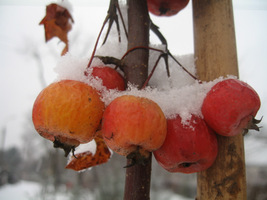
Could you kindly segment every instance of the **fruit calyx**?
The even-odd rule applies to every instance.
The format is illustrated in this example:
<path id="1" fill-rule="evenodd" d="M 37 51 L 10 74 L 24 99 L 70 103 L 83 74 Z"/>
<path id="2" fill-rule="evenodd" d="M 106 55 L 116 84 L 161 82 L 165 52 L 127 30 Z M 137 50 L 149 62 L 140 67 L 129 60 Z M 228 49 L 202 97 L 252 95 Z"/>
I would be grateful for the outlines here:
<path id="1" fill-rule="evenodd" d="M 183 162 L 185 163 L 181 163 L 177 166 L 180 168 L 188 168 L 193 165 L 197 163 L 194 162 Z"/>
<path id="2" fill-rule="evenodd" d="M 75 159 L 76 157 L 74 154 L 75 148 L 78 146 L 72 145 L 68 145 L 70 144 L 62 143 L 56 136 L 55 139 L 53 143 L 54 144 L 53 147 L 55 148 L 59 148 L 63 149 L 65 153 L 65 157 L 67 157 L 72 150 L 73 157 L 74 155 Z"/>
<path id="3" fill-rule="evenodd" d="M 167 8 L 169 7 L 163 3 L 162 3 L 159 9 L 160 15 L 165 15 L 170 9 L 171 8 Z"/>
<path id="4" fill-rule="evenodd" d="M 262 128 L 262 126 L 258 126 L 258 124 L 262 121 L 263 117 L 262 115 L 261 119 L 258 120 L 253 117 L 251 121 L 247 124 L 249 125 L 244 129 L 243 135 L 246 135 L 247 134 L 249 130 L 253 130 L 260 131 L 260 128 Z"/>
<path id="5" fill-rule="evenodd" d="M 146 165 L 148 163 L 148 159 L 150 155 L 150 152 L 147 151 L 139 147 L 137 147 L 137 149 L 126 156 L 126 158 L 130 160 L 130 163 L 123 167 L 126 168 L 132 167 L 139 164 L 144 165 Z"/>

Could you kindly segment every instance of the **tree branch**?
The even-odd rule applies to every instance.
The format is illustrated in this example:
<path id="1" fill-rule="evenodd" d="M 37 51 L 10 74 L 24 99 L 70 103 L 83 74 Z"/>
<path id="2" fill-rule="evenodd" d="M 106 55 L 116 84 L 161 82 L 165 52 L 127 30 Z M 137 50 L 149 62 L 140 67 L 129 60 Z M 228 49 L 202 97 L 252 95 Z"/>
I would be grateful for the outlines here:
<path id="1" fill-rule="evenodd" d="M 149 19 L 146 0 L 128 0 L 128 50 L 136 46 L 149 46 Z M 126 169 L 125 191 L 124 196 L 124 200 L 150 200 L 150 191 L 151 169 L 151 153 L 145 164 L 137 164 Z M 127 81 L 135 85 L 140 89 L 145 82 L 148 76 L 148 65 L 149 49 L 139 49 L 133 52 L 132 52 L 126 56 L 123 60 L 125 66 L 124 70 Z M 130 159 L 127 159 L 127 166 L 132 163 Z"/>

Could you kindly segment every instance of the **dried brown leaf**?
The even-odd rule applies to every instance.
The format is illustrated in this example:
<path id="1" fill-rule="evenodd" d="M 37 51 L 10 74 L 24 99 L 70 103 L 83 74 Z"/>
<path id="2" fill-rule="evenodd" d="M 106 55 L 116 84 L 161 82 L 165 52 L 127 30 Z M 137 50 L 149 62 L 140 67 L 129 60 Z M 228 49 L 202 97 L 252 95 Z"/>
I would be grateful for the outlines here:
<path id="1" fill-rule="evenodd" d="M 66 46 L 63 50 L 62 53 L 63 56 L 68 50 L 68 39 L 67 35 L 70 30 L 71 30 L 72 26 L 72 24 L 74 21 L 72 17 L 67 9 L 54 3 L 52 3 L 46 7 L 46 15 L 39 24 L 44 25 L 45 31 L 45 38 L 46 42 L 53 38 L 53 37 L 57 37 L 63 42 L 67 45 Z"/>
<path id="2" fill-rule="evenodd" d="M 66 168 L 68 169 L 72 169 L 76 171 L 80 171 L 98 165 L 108 162 L 109 159 L 111 155 L 111 153 L 109 149 L 105 143 L 101 134 L 99 134 L 95 137 L 96 147 L 96 151 L 94 155 L 89 151 L 77 154 L 76 153 L 74 158 L 74 156 L 72 156 L 70 161 L 67 165 Z"/>

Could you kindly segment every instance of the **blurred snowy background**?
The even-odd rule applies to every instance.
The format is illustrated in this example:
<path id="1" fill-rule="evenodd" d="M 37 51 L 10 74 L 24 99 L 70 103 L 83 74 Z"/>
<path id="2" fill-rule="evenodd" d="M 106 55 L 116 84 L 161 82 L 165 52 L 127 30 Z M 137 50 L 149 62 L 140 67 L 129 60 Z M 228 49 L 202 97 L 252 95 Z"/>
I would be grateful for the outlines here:
<path id="1" fill-rule="evenodd" d="M 0 92 L 1 96 L 0 105 L 0 199 L 57 199 L 110 199 L 121 199 L 123 191 L 124 179 L 124 159 L 119 156 L 114 155 L 109 164 L 94 168 L 84 173 L 77 173 L 64 169 L 66 162 L 62 152 L 53 149 L 52 144 L 46 141 L 36 134 L 31 121 L 31 111 L 33 103 L 40 90 L 55 79 L 56 75 L 53 70 L 59 60 L 61 51 L 65 45 L 57 39 L 53 39 L 46 44 L 44 40 L 44 27 L 38 25 L 45 14 L 45 6 L 52 2 L 48 0 L 0 0 Z M 258 119 L 267 112 L 266 100 L 267 70 L 267 36 L 267 0 L 233 0 L 240 79 L 250 84 L 258 93 L 263 103 L 257 117 Z M 109 0 L 69 0 L 73 7 L 72 15 L 75 22 L 69 36 L 71 54 L 80 57 L 89 57 L 108 8 Z M 252 131 L 245 139 L 246 158 L 249 199 L 266 200 L 267 180 L 267 137 L 266 128 L 267 122 L 264 117 L 261 124 L 263 127 L 259 133 Z M 168 18 L 160 18 L 151 15 L 153 22 L 158 25 L 168 41 L 170 51 L 175 55 L 193 54 L 193 32 L 191 3 L 176 16 Z M 196 193 L 196 175 L 170 174 L 162 170 L 154 162 L 152 178 L 152 194 L 151 199 L 169 199 L 174 200 L 185 199 L 193 199 Z M 152 43 L 159 43 L 155 36 L 151 33 Z"/>

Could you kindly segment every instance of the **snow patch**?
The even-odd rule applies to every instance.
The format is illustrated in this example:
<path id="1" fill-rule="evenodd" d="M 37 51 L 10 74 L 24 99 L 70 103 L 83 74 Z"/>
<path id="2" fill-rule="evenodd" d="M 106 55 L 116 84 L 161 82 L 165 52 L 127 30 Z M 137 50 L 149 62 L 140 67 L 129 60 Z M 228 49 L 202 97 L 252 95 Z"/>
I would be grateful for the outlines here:
<path id="1" fill-rule="evenodd" d="M 180 88 L 170 88 L 167 90 L 161 90 L 157 88 L 147 87 L 142 90 L 138 90 L 134 85 L 129 85 L 126 91 L 119 92 L 111 90 L 104 93 L 102 99 L 105 102 L 106 106 L 110 104 L 112 100 L 120 96 L 126 95 L 130 95 L 147 98 L 157 103 L 161 108 L 167 118 L 173 118 L 178 114 L 182 119 L 182 123 L 186 124 L 191 118 L 191 114 L 202 117 L 201 108 L 204 99 L 207 93 L 211 88 L 213 86 L 224 78 L 221 77 L 211 82 L 206 82 L 200 83 L 196 81 L 192 84 L 184 86 Z"/>
<path id="2" fill-rule="evenodd" d="M 38 193 L 41 189 L 41 185 L 38 184 L 38 183 L 26 181 L 21 181 L 17 183 L 10 185 L 5 185 L 0 188 L 0 199 L 5 200 L 3 199 L 14 200 L 21 199 L 19 200 L 33 199 Z"/>
<path id="3" fill-rule="evenodd" d="M 77 154 L 86 152 L 90 152 L 94 155 L 96 151 L 96 144 L 95 140 L 93 140 L 90 142 L 85 144 L 81 144 L 76 148 L 74 153 Z"/>
<path id="4" fill-rule="evenodd" d="M 161 108 L 167 118 L 173 118 L 178 114 L 182 119 L 182 123 L 187 124 L 188 120 L 190 120 L 192 114 L 202 117 L 201 108 L 204 99 L 208 91 L 217 83 L 225 78 L 221 77 L 209 82 L 201 82 L 197 81 L 188 75 L 183 69 L 170 59 L 170 68 L 171 76 L 167 78 L 165 64 L 164 62 L 160 63 L 147 87 L 142 90 L 138 90 L 134 85 L 128 85 L 128 89 L 126 91 L 108 90 L 102 84 L 102 80 L 96 77 L 96 78 L 91 75 L 93 66 L 102 66 L 104 65 L 101 60 L 97 58 L 93 59 L 92 66 L 87 70 L 88 58 L 77 58 L 68 53 L 60 59 L 55 69 L 58 74 L 56 81 L 67 79 L 81 81 L 93 87 L 97 90 L 101 92 L 102 99 L 106 106 L 117 97 L 125 95 L 131 95 L 148 98 L 157 103 Z M 181 62 L 187 63 L 187 65 L 191 67 L 187 69 L 193 73 L 195 73 L 194 62 L 194 58 L 191 54 L 185 56 L 177 56 Z M 152 54 L 149 60 L 156 60 L 156 54 Z M 226 78 L 235 78 L 237 77 L 230 76 Z M 86 70 L 87 75 L 84 74 Z M 151 64 L 150 69 L 151 71 Z"/>
<path id="5" fill-rule="evenodd" d="M 78 81 L 83 82 L 91 86 L 97 90 L 100 91 L 106 90 L 106 87 L 103 86 L 102 81 L 102 80 L 97 77 L 94 77 L 91 75 L 93 66 L 102 66 L 104 65 L 102 61 L 101 60 L 97 58 L 93 59 L 93 61 L 91 67 L 87 69 L 87 67 L 89 60 L 88 58 L 79 58 L 74 56 L 69 53 L 68 53 L 62 57 L 61 58 L 58 62 L 54 70 L 57 74 L 58 75 L 55 81 L 66 80 L 74 80 Z M 86 76 L 85 74 L 86 71 Z"/>
<path id="6" fill-rule="evenodd" d="M 81 154 L 83 153 L 90 154 L 94 155 L 96 152 L 97 146 L 95 140 L 93 140 L 89 142 L 84 144 L 80 144 L 79 146 L 75 148 L 74 155 Z M 74 154 L 69 154 L 68 160 L 67 162 L 67 166 L 71 161 L 72 163 L 73 159 L 77 159 L 72 155 Z M 83 172 L 91 169 L 92 168 L 87 168 L 89 169 L 81 170 L 78 172 Z"/>

